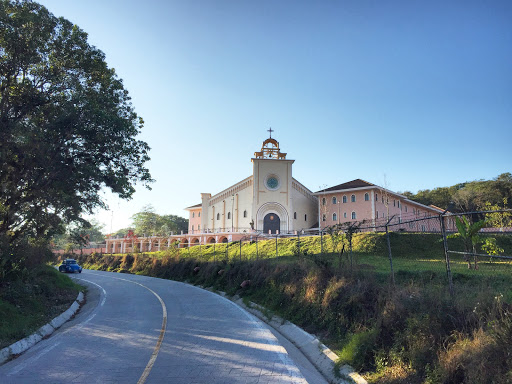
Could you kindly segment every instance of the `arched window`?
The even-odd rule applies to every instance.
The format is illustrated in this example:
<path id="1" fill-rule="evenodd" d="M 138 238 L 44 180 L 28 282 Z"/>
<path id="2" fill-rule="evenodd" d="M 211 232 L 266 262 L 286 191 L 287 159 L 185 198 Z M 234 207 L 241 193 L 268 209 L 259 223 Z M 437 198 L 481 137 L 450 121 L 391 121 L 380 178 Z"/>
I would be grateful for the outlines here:
<path id="1" fill-rule="evenodd" d="M 343 196 L 342 198 L 342 202 L 345 203 L 347 203 L 347 196 Z"/>
<path id="2" fill-rule="evenodd" d="M 305 214 L 304 217 L 305 221 L 307 221 L 307 214 Z"/>
<path id="3" fill-rule="evenodd" d="M 348 213 L 344 212 L 344 218 L 347 218 L 347 214 Z"/>
<path id="4" fill-rule="evenodd" d="M 201 217 L 201 212 L 198 212 L 198 217 Z"/>
<path id="5" fill-rule="evenodd" d="M 324 198 L 322 198 L 322 205 L 326 205 L 326 199 Z"/>
<path id="6" fill-rule="evenodd" d="M 351 217 L 353 218 L 351 219 L 356 219 L 356 212 L 352 212 Z"/>
<path id="7" fill-rule="evenodd" d="M 297 219 L 297 214 L 298 213 L 294 212 L 294 219 Z"/>
<path id="8" fill-rule="evenodd" d="M 227 217 L 227 219 L 231 219 L 231 214 L 232 213 L 228 212 Z"/>
<path id="9" fill-rule="evenodd" d="M 378 195 L 376 192 L 375 197 L 375 201 L 378 201 Z"/>
<path id="10" fill-rule="evenodd" d="M 337 204 L 337 199 L 334 195 L 332 198 L 332 204 Z"/>
<path id="11" fill-rule="evenodd" d="M 323 214 L 322 219 L 322 221 L 326 221 L 326 216 L 327 215 Z"/>
<path id="12" fill-rule="evenodd" d="M 220 220 L 220 213 L 217 213 L 217 220 Z"/>
<path id="13" fill-rule="evenodd" d="M 356 195 L 354 194 L 352 195 L 351 196 L 351 202 L 356 202 Z"/>
<path id="14" fill-rule="evenodd" d="M 248 211 L 244 210 L 243 217 L 246 218 L 247 216 L 247 212 Z"/>
<path id="15" fill-rule="evenodd" d="M 196 217 L 195 216 L 195 212 L 192 212 L 192 218 Z"/>
<path id="16" fill-rule="evenodd" d="M 369 194 L 367 193 L 365 193 L 364 198 L 365 201 L 369 201 Z"/>
<path id="17" fill-rule="evenodd" d="M 337 214 L 335 213 L 333 213 L 332 218 L 333 221 L 337 221 Z"/>

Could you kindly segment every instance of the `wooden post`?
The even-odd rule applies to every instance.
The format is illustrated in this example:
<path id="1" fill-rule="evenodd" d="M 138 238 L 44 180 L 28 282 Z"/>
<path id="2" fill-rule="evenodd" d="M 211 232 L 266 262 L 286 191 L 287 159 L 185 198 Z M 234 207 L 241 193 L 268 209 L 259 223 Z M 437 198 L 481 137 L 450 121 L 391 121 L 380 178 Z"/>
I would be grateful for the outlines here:
<path id="1" fill-rule="evenodd" d="M 386 233 L 388 249 L 388 253 L 390 264 L 391 276 L 392 284 L 394 285 L 395 283 L 393 265 L 392 260 L 392 256 L 390 240 L 388 228 L 389 223 L 392 219 L 394 216 L 386 223 L 385 229 L 386 227 Z"/>
<path id="2" fill-rule="evenodd" d="M 447 276 L 449 284 L 449 291 L 452 298 L 454 295 L 454 290 L 452 277 L 450 264 L 450 260 L 448 250 L 447 238 L 446 233 L 446 228 L 445 226 L 444 215 L 446 211 L 439 215 L 440 224 L 441 228 L 441 232 L 443 240 L 443 244 L 445 256 L 446 268 Z"/>

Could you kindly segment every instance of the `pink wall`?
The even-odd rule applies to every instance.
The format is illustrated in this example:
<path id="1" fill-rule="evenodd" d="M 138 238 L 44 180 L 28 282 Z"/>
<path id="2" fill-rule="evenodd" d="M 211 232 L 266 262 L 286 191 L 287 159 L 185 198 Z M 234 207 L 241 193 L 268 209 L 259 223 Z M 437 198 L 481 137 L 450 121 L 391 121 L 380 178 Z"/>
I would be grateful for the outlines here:
<path id="1" fill-rule="evenodd" d="M 319 220 L 321 228 L 340 223 L 375 219 L 376 225 L 384 225 L 393 215 L 394 217 L 390 224 L 395 224 L 393 230 L 402 229 L 412 231 L 439 231 L 439 224 L 436 220 L 420 221 L 412 223 L 400 224 L 404 222 L 427 217 L 435 216 L 440 213 L 437 210 L 405 200 L 400 196 L 391 192 L 383 190 L 379 188 L 372 188 L 370 189 L 335 191 L 331 193 L 319 195 L 320 215 Z M 337 214 L 336 220 L 333 219 L 333 213 Z M 333 202 L 333 197 L 336 197 L 336 203 Z M 355 219 L 352 218 L 352 213 L 355 213 Z M 325 205 L 322 203 L 325 197 Z M 346 202 L 342 201 L 345 196 Z M 322 219 L 325 214 L 325 221 Z M 354 202 L 352 197 L 355 196 Z"/>
<path id="2" fill-rule="evenodd" d="M 190 209 L 189 212 L 189 223 L 188 232 L 191 233 L 199 233 L 203 230 L 200 228 L 201 222 L 201 213 L 202 209 L 203 208 L 199 207 L 198 208 Z"/>

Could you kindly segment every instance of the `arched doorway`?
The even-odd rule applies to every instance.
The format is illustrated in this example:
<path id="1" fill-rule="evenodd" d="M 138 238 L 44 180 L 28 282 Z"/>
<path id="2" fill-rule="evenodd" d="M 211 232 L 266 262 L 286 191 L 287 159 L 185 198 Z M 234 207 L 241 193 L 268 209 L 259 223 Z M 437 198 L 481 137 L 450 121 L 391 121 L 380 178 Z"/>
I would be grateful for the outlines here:
<path id="1" fill-rule="evenodd" d="M 276 234 L 278 230 L 279 232 L 280 226 L 280 219 L 278 215 L 274 213 L 269 213 L 264 217 L 263 224 L 263 232 L 265 233 L 269 233 Z"/>

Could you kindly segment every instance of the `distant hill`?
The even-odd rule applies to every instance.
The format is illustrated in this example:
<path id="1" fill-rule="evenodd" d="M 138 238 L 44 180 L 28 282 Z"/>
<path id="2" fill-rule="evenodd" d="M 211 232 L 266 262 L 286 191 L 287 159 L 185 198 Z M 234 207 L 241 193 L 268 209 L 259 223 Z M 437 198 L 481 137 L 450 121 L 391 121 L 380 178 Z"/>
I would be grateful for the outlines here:
<path id="1" fill-rule="evenodd" d="M 512 173 L 504 173 L 491 180 L 478 180 L 461 183 L 448 187 L 440 187 L 433 189 L 420 190 L 416 194 L 406 191 L 401 193 L 410 199 L 426 205 L 434 205 L 444 209 L 448 209 L 453 212 L 471 212 L 484 210 L 487 202 L 493 205 L 498 205 L 501 207 L 510 208 L 510 202 L 512 202 Z"/>

